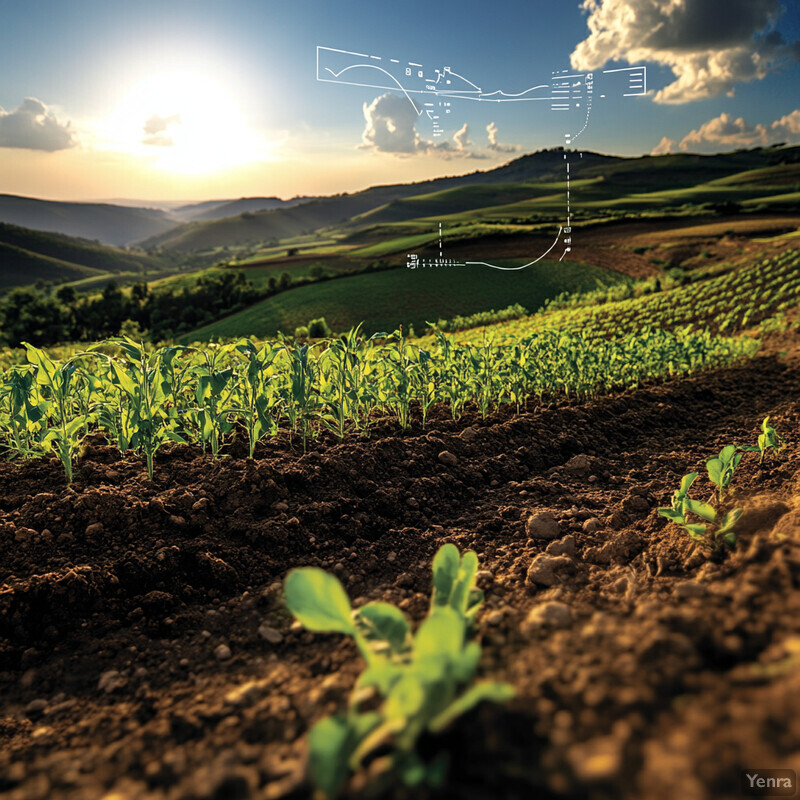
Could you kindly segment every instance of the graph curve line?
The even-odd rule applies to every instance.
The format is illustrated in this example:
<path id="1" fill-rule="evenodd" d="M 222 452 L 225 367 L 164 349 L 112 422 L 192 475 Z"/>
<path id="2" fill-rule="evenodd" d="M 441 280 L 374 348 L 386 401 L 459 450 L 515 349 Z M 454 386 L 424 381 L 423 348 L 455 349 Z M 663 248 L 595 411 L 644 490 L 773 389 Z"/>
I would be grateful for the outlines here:
<path id="1" fill-rule="evenodd" d="M 555 240 L 548 250 L 536 259 L 520 266 L 514 267 L 505 267 L 491 264 L 487 262 L 477 261 L 467 261 L 466 265 L 476 265 L 485 266 L 494 269 L 504 271 L 518 271 L 524 269 L 533 265 L 544 259 L 557 245 L 563 230 L 563 226 L 559 226 L 559 230 Z"/>
<path id="2" fill-rule="evenodd" d="M 333 77 L 338 79 L 343 74 L 351 69 L 362 68 L 366 68 L 375 69 L 382 72 L 394 81 L 412 105 L 419 117 L 422 112 L 416 105 L 403 85 L 388 71 L 374 64 L 358 64 L 346 67 L 337 73 L 332 70 L 328 67 L 324 67 Z"/>

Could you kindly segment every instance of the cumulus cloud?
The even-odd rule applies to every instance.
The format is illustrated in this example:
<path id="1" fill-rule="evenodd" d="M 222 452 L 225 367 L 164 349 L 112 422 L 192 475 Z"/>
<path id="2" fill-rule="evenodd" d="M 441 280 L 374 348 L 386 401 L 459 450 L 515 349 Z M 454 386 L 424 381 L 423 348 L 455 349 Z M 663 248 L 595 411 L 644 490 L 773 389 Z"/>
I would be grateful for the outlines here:
<path id="1" fill-rule="evenodd" d="M 436 142 L 429 141 L 420 136 L 416 129 L 416 123 L 419 117 L 413 105 L 404 96 L 388 93 L 375 98 L 370 104 L 364 103 L 363 110 L 365 125 L 360 148 L 404 156 L 423 155 L 427 154 L 447 159 L 456 158 L 486 158 L 468 149 L 473 144 L 469 139 L 469 126 L 465 124 L 453 135 L 453 143 L 447 140 Z"/>
<path id="2" fill-rule="evenodd" d="M 784 65 L 800 59 L 800 42 L 789 43 L 774 28 L 783 10 L 780 0 L 583 0 L 582 7 L 588 14 L 589 37 L 577 45 L 571 56 L 572 67 L 581 70 L 597 70 L 612 60 L 632 63 L 653 62 L 669 67 L 676 79 L 654 95 L 654 101 L 661 103 L 685 103 L 725 94 L 732 95 L 737 83 L 759 80 Z"/>
<path id="3" fill-rule="evenodd" d="M 768 130 L 763 124 L 750 125 L 743 117 L 734 118 L 730 115 L 724 112 L 717 117 L 710 120 L 697 129 L 693 130 L 680 141 L 680 150 L 693 150 L 704 149 L 707 144 L 715 147 L 724 146 L 731 148 L 751 147 L 768 144 Z"/>
<path id="4" fill-rule="evenodd" d="M 656 156 L 661 155 L 669 154 L 675 151 L 676 141 L 664 136 L 658 145 L 651 151 L 650 155 Z"/>
<path id="5" fill-rule="evenodd" d="M 800 109 L 797 109 L 792 112 L 773 122 L 770 128 L 770 134 L 773 138 L 775 142 L 784 141 L 788 144 L 800 144 Z"/>
<path id="6" fill-rule="evenodd" d="M 142 140 L 142 144 L 156 146 L 172 146 L 174 143 L 172 137 L 166 133 L 170 127 L 181 123 L 181 118 L 180 114 L 175 114 L 167 116 L 162 116 L 156 114 L 148 118 L 143 127 L 144 132 L 148 135 Z"/>
<path id="7" fill-rule="evenodd" d="M 659 155 L 678 152 L 716 152 L 722 149 L 734 149 L 773 145 L 781 143 L 792 144 L 800 144 L 800 108 L 770 123 L 760 123 L 752 124 L 742 117 L 734 118 L 731 114 L 723 113 L 686 134 L 679 143 L 666 137 L 651 151 L 651 155 Z"/>
<path id="8" fill-rule="evenodd" d="M 516 145 L 502 144 L 498 141 L 498 129 L 495 122 L 491 122 L 486 128 L 489 141 L 488 149 L 496 152 L 505 153 L 511 153 L 518 152 L 520 148 Z"/>
<path id="9" fill-rule="evenodd" d="M 472 143 L 469 139 L 469 127 L 467 123 L 464 123 L 461 129 L 456 132 L 453 137 L 457 150 L 462 152 L 472 145 Z"/>
<path id="10" fill-rule="evenodd" d="M 19 148 L 52 152 L 69 148 L 75 144 L 69 122 L 61 124 L 44 103 L 37 99 L 29 97 L 25 99 L 21 105 L 12 111 L 6 111 L 0 106 L 0 147 Z"/>
<path id="11" fill-rule="evenodd" d="M 403 96 L 388 93 L 375 98 L 370 104 L 364 103 L 363 110 L 366 125 L 362 137 L 362 148 L 373 149 L 383 152 L 409 155 L 427 149 L 429 143 L 423 141 L 417 132 L 415 126 L 418 115 L 411 103 Z"/>

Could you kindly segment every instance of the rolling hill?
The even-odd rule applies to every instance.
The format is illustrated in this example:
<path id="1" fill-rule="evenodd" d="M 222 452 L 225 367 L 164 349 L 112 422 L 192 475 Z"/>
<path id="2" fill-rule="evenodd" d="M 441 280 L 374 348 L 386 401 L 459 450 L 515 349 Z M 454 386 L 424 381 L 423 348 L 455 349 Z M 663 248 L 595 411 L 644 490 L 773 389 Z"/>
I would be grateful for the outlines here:
<path id="1" fill-rule="evenodd" d="M 154 237 L 142 243 L 144 247 L 184 252 L 210 250 L 219 247 L 241 245 L 295 236 L 332 226 L 347 225 L 351 219 L 399 199 L 471 185 L 491 185 L 560 179 L 564 166 L 564 154 L 560 149 L 527 155 L 496 169 L 408 184 L 399 184 L 371 187 L 358 193 L 319 198 L 293 206 L 255 213 L 251 213 L 207 223 L 190 223 Z M 584 166 L 615 162 L 617 157 L 585 152 L 583 159 Z"/>
<path id="2" fill-rule="evenodd" d="M 503 273 L 501 281 L 496 272 L 478 267 L 461 268 L 456 275 L 452 269 L 409 270 L 400 269 L 356 275 L 296 288 L 270 298 L 182 337 L 183 342 L 249 335 L 261 337 L 274 335 L 279 329 L 290 334 L 313 318 L 324 315 L 334 331 L 344 331 L 366 320 L 365 333 L 394 329 L 401 324 L 412 324 L 421 331 L 427 321 L 501 308 L 518 303 L 531 310 L 539 308 L 545 300 L 561 293 L 593 289 L 598 286 L 629 282 L 627 278 L 621 274 L 575 262 L 543 261 L 523 272 Z"/>
<path id="3" fill-rule="evenodd" d="M 162 270 L 165 266 L 162 259 L 139 252 L 132 252 L 63 235 L 31 230 L 16 226 L 0 223 L 0 289 L 29 284 L 41 280 L 59 283 L 97 277 L 120 275 L 124 273 L 135 275 Z"/>
<path id="4" fill-rule="evenodd" d="M 0 193 L 0 222 L 35 230 L 65 234 L 117 246 L 124 246 L 158 234 L 175 227 L 176 223 L 162 210 L 124 206 L 102 203 L 82 203 L 51 201 Z"/>
<path id="5" fill-rule="evenodd" d="M 148 239 L 143 246 L 183 253 L 249 245 L 307 234 L 317 230 L 334 228 L 348 232 L 372 225 L 470 213 L 483 208 L 482 218 L 551 214 L 563 205 L 564 150 L 558 149 L 522 156 L 496 169 L 414 183 L 370 187 L 360 192 L 326 197 L 270 210 L 245 213 L 208 222 L 195 221 Z M 574 188 L 581 188 L 581 201 L 600 209 L 612 201 L 617 208 L 668 207 L 687 203 L 740 201 L 735 189 L 720 182 L 737 174 L 761 170 L 759 176 L 741 186 L 739 194 L 756 203 L 759 195 L 769 197 L 767 170 L 779 188 L 784 164 L 796 164 L 800 157 L 800 148 L 759 148 L 709 156 L 685 153 L 655 157 L 624 158 L 588 152 L 571 154 L 571 170 Z M 236 211 L 236 203 L 207 212 L 222 213 L 222 208 Z M 786 181 L 772 196 L 786 194 Z M 711 188 L 694 190 L 711 183 Z M 792 197 L 782 204 L 791 206 Z"/>

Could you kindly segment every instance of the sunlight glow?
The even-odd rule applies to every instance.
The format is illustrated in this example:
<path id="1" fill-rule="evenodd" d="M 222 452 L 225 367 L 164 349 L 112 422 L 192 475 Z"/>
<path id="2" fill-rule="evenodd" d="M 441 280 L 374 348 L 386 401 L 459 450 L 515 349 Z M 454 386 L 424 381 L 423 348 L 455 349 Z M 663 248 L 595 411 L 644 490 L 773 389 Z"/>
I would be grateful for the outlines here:
<path id="1" fill-rule="evenodd" d="M 251 130 L 233 93 L 221 82 L 206 74 L 184 69 L 156 72 L 141 80 L 125 93 L 107 122 L 105 137 L 108 147 L 146 158 L 157 169 L 191 175 L 207 174 L 254 162 L 271 160 L 271 145 Z"/>

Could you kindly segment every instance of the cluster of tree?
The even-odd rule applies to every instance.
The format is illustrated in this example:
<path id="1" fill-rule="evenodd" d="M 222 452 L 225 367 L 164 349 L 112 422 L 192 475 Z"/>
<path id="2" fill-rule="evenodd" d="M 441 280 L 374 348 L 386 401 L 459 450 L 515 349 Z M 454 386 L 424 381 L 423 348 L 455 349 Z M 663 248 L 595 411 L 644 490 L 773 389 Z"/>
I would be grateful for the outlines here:
<path id="1" fill-rule="evenodd" d="M 224 270 L 199 276 L 192 285 L 176 288 L 169 285 L 152 289 L 143 281 L 123 290 L 110 281 L 99 295 L 80 294 L 70 285 L 55 287 L 45 283 L 11 289 L 0 301 L 0 344 L 14 347 L 24 340 L 39 347 L 72 341 L 94 341 L 123 333 L 157 342 L 175 338 L 244 308 L 260 300 L 298 286 L 347 277 L 356 273 L 367 273 L 395 268 L 392 264 L 379 260 L 352 271 L 332 272 L 320 264 L 311 265 L 306 276 L 293 277 L 287 272 L 271 277 L 264 288 L 255 287 L 242 271 Z M 327 336 L 330 329 L 313 319 L 306 327 L 315 330 L 314 336 Z"/>
<path id="2" fill-rule="evenodd" d="M 23 340 L 41 347 L 61 342 L 96 340 L 119 334 L 122 329 L 140 331 L 152 342 L 175 337 L 234 312 L 291 283 L 290 275 L 282 276 L 268 292 L 261 292 L 248 281 L 243 272 L 230 272 L 198 277 L 193 285 L 175 289 L 168 286 L 154 291 L 145 283 L 134 284 L 127 292 L 110 282 L 98 296 L 79 295 L 69 284 L 53 290 L 49 287 L 23 287 L 10 290 L 0 305 L 0 317 L 3 344 L 16 347 Z"/>

